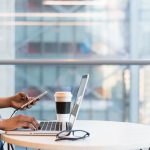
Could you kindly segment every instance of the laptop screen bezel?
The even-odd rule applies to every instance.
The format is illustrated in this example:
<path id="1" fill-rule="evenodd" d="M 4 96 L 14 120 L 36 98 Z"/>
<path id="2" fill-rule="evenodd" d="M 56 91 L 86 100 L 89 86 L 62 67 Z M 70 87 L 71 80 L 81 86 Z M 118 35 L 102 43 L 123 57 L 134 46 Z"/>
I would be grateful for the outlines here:
<path id="1" fill-rule="evenodd" d="M 81 104 L 81 102 L 82 102 L 86 87 L 88 82 L 89 77 L 88 73 L 87 75 L 83 75 L 81 80 L 80 85 L 78 89 L 77 96 L 75 100 L 74 104 L 71 111 L 69 119 L 70 129 L 72 129 L 75 122 L 77 118 L 78 114 Z M 79 96 L 79 90 L 80 90 L 83 79 L 85 79 L 85 82 L 81 96 Z M 78 105 L 76 112 L 76 113 L 74 116 L 73 113 L 74 111 L 72 110 L 74 110 L 76 105 Z"/>

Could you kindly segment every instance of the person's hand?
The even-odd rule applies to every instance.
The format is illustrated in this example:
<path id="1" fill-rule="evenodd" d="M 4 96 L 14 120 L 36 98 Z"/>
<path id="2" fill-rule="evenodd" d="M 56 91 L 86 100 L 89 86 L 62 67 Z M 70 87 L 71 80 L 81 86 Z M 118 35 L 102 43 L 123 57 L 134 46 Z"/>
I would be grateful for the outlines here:
<path id="1" fill-rule="evenodd" d="M 9 102 L 10 100 L 10 107 L 12 107 L 16 109 L 22 108 L 20 107 L 34 98 L 30 97 L 26 97 L 28 96 L 25 94 L 26 93 L 20 92 L 18 93 L 14 96 L 10 97 Z M 34 102 L 33 102 L 30 106 L 27 106 L 30 108 L 32 104 L 33 106 Z"/>
<path id="2" fill-rule="evenodd" d="M 11 130 L 15 130 L 15 129 L 23 127 L 24 128 L 29 128 L 33 130 L 37 130 L 39 128 L 39 124 L 38 123 L 35 119 L 35 118 L 23 115 L 20 115 L 13 117 L 9 119 L 3 120 L 0 121 L 0 126 L 1 126 L 0 128 L 3 130 L 7 131 Z"/>

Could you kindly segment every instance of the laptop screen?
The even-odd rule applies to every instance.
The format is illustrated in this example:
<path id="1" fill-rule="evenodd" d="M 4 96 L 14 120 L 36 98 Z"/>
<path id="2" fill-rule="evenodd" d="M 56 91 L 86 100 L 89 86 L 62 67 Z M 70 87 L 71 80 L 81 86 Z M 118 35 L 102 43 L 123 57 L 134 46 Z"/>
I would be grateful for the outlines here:
<path id="1" fill-rule="evenodd" d="M 69 121 L 72 126 L 73 126 L 74 123 L 77 117 L 81 103 L 84 95 L 87 84 L 89 77 L 89 75 L 83 75 L 81 80 L 77 95 L 75 102 L 71 111 L 70 118 L 70 120 Z"/>

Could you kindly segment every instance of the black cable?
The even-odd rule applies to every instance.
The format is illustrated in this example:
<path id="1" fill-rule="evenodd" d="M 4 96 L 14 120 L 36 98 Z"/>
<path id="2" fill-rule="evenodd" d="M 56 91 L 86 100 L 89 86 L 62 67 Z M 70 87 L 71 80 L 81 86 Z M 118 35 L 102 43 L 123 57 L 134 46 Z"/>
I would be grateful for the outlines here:
<path id="1" fill-rule="evenodd" d="M 9 119 L 13 117 L 13 115 L 20 109 L 15 109 L 11 115 Z"/>

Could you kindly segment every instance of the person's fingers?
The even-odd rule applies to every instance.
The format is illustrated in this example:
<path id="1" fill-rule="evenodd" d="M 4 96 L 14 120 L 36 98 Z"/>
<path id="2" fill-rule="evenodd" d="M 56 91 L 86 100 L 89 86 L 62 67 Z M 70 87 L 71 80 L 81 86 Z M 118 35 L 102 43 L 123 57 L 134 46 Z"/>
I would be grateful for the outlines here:
<path id="1" fill-rule="evenodd" d="M 33 130 L 37 130 L 36 129 L 31 123 L 27 122 L 22 122 L 21 125 L 23 128 L 29 128 Z"/>
<path id="2" fill-rule="evenodd" d="M 39 124 L 36 120 L 34 117 L 32 122 L 34 126 L 34 128 L 35 126 L 38 131 L 39 127 Z"/>
<path id="3" fill-rule="evenodd" d="M 35 105 L 39 99 L 35 100 L 31 103 L 31 105 Z"/>
<path id="4" fill-rule="evenodd" d="M 19 115 L 20 119 L 20 121 L 27 122 L 31 124 L 37 129 L 38 129 L 39 125 L 39 124 L 34 117 L 30 117 L 22 115 Z"/>
<path id="5" fill-rule="evenodd" d="M 30 104 L 33 104 L 40 99 L 35 99 L 35 97 L 31 97 L 30 96 L 29 101 L 34 101 Z"/>
<path id="6" fill-rule="evenodd" d="M 27 105 L 27 107 L 25 108 L 29 109 L 33 106 L 31 105 Z"/>
<path id="7" fill-rule="evenodd" d="M 19 91 L 18 96 L 23 99 L 27 99 L 27 97 L 25 93 L 24 92 L 20 92 Z"/>
<path id="8" fill-rule="evenodd" d="M 32 104 L 35 105 L 39 99 L 35 100 L 34 100 Z"/>
<path id="9" fill-rule="evenodd" d="M 21 121 L 20 126 L 26 128 L 31 128 L 33 130 L 38 130 L 38 127 L 35 126 L 35 124 L 28 122 L 22 122 Z"/>
<path id="10" fill-rule="evenodd" d="M 35 105 L 36 103 L 39 99 L 34 99 L 34 97 L 29 97 L 29 99 L 28 97 L 29 101 L 33 101 L 29 104 L 31 105 Z M 32 108 L 30 106 L 27 107 Z"/>
<path id="11" fill-rule="evenodd" d="M 34 100 L 33 99 L 32 97 L 28 97 L 28 102 L 29 100 L 30 104 L 26 106 L 26 109 L 30 109 L 32 106 L 33 104 L 34 106 L 34 102 L 30 102 Z"/>
<path id="12" fill-rule="evenodd" d="M 35 98 L 33 97 L 28 97 L 28 100 L 31 101 Z"/>
<path id="13" fill-rule="evenodd" d="M 27 95 L 23 92 L 18 92 L 20 93 L 16 94 L 16 98 L 19 99 L 20 99 L 25 102 L 28 102 L 29 101 Z"/>
<path id="14" fill-rule="evenodd" d="M 29 109 L 33 106 L 32 105 L 28 105 L 25 107 L 21 108 L 21 110 L 24 110 Z"/>
<path id="15" fill-rule="evenodd" d="M 19 109 L 23 110 L 26 110 L 28 108 L 26 107 L 22 108 Z"/>

